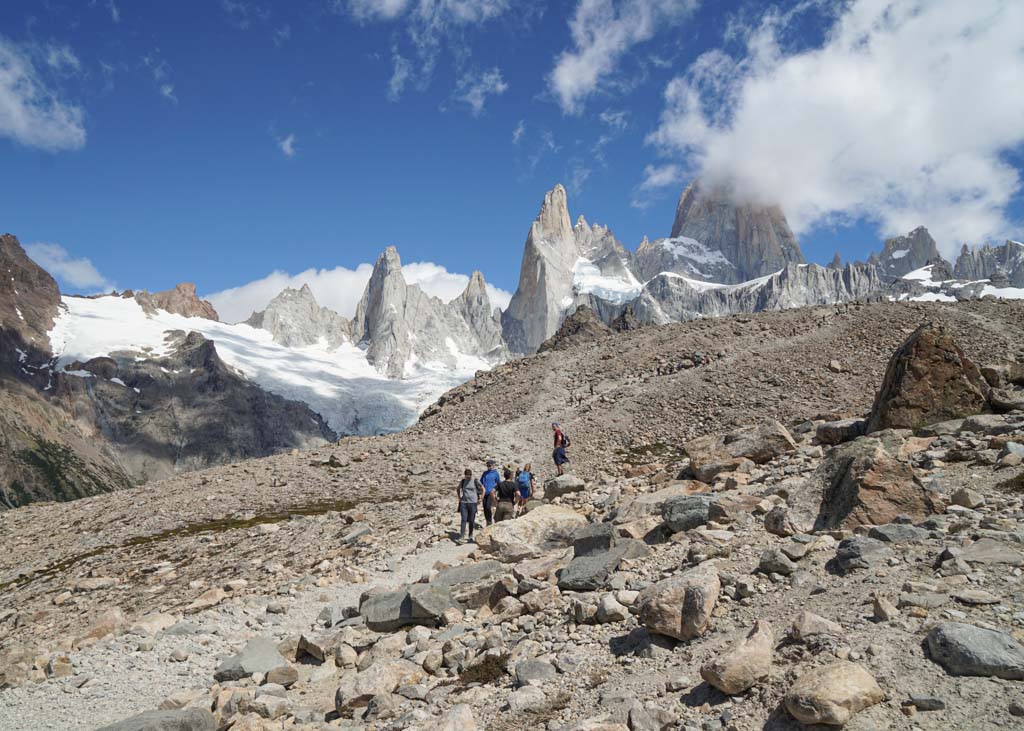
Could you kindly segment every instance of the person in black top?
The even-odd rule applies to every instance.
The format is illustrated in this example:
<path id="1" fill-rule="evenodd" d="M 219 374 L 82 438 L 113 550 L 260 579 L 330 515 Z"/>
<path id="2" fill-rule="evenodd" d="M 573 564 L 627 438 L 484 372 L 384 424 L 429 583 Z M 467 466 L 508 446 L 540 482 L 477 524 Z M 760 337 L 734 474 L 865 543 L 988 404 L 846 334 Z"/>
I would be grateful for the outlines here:
<path id="1" fill-rule="evenodd" d="M 505 469 L 503 474 L 504 480 L 497 485 L 495 489 L 498 499 L 495 515 L 495 522 L 513 518 L 516 497 L 518 493 L 518 484 L 512 479 L 513 475 L 511 469 Z"/>

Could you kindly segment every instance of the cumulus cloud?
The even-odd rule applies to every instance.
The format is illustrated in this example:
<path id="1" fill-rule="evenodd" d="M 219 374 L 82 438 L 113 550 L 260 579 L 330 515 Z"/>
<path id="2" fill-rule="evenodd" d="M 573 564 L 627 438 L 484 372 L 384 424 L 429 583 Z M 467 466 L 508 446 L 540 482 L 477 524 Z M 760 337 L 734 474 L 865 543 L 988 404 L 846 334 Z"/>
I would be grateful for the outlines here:
<path id="1" fill-rule="evenodd" d="M 100 273 L 88 258 L 75 258 L 61 245 L 50 243 L 32 243 L 25 247 L 28 256 L 62 283 L 76 289 L 92 293 L 111 290 L 115 285 Z"/>
<path id="2" fill-rule="evenodd" d="M 797 233 L 824 222 L 869 219 L 886 235 L 905 232 L 920 224 L 927 225 L 947 256 L 961 244 L 1003 237 L 1007 232 L 1006 206 L 1020 187 L 1020 176 L 1003 155 L 1024 143 L 1024 94 L 1018 93 L 1024 73 L 1024 4 L 999 0 L 930 0 L 854 0 L 836 17 L 821 47 L 789 49 L 782 34 L 787 23 L 770 13 L 746 33 L 744 51 L 737 59 L 719 50 L 706 53 L 665 89 L 666 107 L 651 142 L 683 154 L 688 163 L 709 182 L 734 184 L 739 196 L 781 204 Z"/>
<path id="3" fill-rule="evenodd" d="M 646 165 L 644 172 L 644 178 L 639 185 L 640 191 L 649 191 L 656 190 L 667 187 L 676 187 L 683 179 L 683 171 L 682 167 L 676 164 L 667 164 L 658 166 L 652 165 Z"/>
<path id="4" fill-rule="evenodd" d="M 62 100 L 57 91 L 47 84 L 33 58 L 33 48 L 20 46 L 0 36 L 0 136 L 7 137 L 23 145 L 53 151 L 81 148 L 85 143 L 84 112 L 80 107 Z M 35 49 L 42 58 L 42 66 L 57 71 L 78 70 L 78 58 L 66 47 L 55 48 Z"/>
<path id="5" fill-rule="evenodd" d="M 458 100 L 468 104 L 474 116 L 481 114 L 484 108 L 488 96 L 495 96 L 503 94 L 508 88 L 499 69 L 495 67 L 485 71 L 477 73 L 470 72 L 462 75 L 457 82 L 455 96 Z"/>
<path id="6" fill-rule="evenodd" d="M 296 150 L 296 138 L 294 134 L 288 134 L 287 136 L 278 140 L 278 145 L 281 151 L 286 157 L 290 158 L 294 157 Z"/>
<path id="7" fill-rule="evenodd" d="M 580 0 L 569 24 L 573 46 L 559 55 L 548 79 L 549 85 L 564 112 L 574 114 L 582 111 L 586 98 L 598 90 L 600 83 L 615 71 L 621 59 L 627 55 L 633 47 L 650 39 L 658 32 L 677 25 L 691 15 L 698 5 L 698 0 Z"/>
<path id="8" fill-rule="evenodd" d="M 205 296 L 213 304 L 225 322 L 237 322 L 247 319 L 253 312 L 265 309 L 268 303 L 286 287 L 300 288 L 307 283 L 319 303 L 351 319 L 374 267 L 365 262 L 354 269 L 339 267 L 331 269 L 311 269 L 295 274 L 277 271 L 247 284 Z M 461 294 L 470 281 L 467 275 L 449 272 L 442 266 L 427 261 L 403 265 L 403 274 L 407 282 L 417 284 L 427 293 L 448 301 Z M 488 284 L 487 289 L 493 305 L 505 308 L 512 294 Z"/>

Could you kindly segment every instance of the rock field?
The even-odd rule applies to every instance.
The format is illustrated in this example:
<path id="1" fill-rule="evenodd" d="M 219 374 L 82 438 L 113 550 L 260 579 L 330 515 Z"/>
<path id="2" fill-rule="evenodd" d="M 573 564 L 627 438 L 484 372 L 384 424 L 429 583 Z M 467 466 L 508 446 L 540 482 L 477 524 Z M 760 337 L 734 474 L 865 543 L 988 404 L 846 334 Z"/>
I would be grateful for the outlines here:
<path id="1" fill-rule="evenodd" d="M 343 439 L 333 446 L 210 469 L 109 494 L 0 512 L 0 729 L 380 729 L 606 731 L 800 729 L 1004 729 L 1024 726 L 1024 303 L 983 300 L 953 304 L 879 304 L 810 308 L 606 333 L 499 366 L 446 394 L 414 427 L 394 435 Z M 479 470 L 486 459 L 534 465 L 539 493 L 525 516 L 478 530 L 476 543 L 458 545 L 454 487 L 464 466 Z M 572 437 L 570 473 L 552 481 L 549 423 L 560 421 Z"/>

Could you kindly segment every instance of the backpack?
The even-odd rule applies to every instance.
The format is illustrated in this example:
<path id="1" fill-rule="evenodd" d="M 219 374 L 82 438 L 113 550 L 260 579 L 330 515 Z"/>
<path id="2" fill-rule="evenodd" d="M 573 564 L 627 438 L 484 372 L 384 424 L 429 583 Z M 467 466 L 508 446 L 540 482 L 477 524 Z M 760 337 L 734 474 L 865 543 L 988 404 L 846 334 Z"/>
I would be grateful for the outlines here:
<path id="1" fill-rule="evenodd" d="M 520 487 L 530 487 L 531 483 L 531 473 L 524 471 L 519 474 L 517 478 L 517 482 Z"/>
<path id="2" fill-rule="evenodd" d="M 562 434 L 562 448 L 569 448 L 571 445 L 571 440 L 568 434 L 563 431 Z"/>

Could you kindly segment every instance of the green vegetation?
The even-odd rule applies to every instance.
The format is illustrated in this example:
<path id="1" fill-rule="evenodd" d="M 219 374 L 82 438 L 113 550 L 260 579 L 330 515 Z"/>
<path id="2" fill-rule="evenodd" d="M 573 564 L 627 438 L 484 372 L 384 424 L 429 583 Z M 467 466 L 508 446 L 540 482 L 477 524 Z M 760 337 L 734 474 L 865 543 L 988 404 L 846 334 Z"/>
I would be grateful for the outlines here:
<path id="1" fill-rule="evenodd" d="M 459 678 L 462 684 L 467 685 L 472 683 L 487 684 L 495 683 L 505 677 L 509 655 L 502 654 L 497 656 L 486 656 L 482 661 L 467 668 L 462 672 Z"/>

